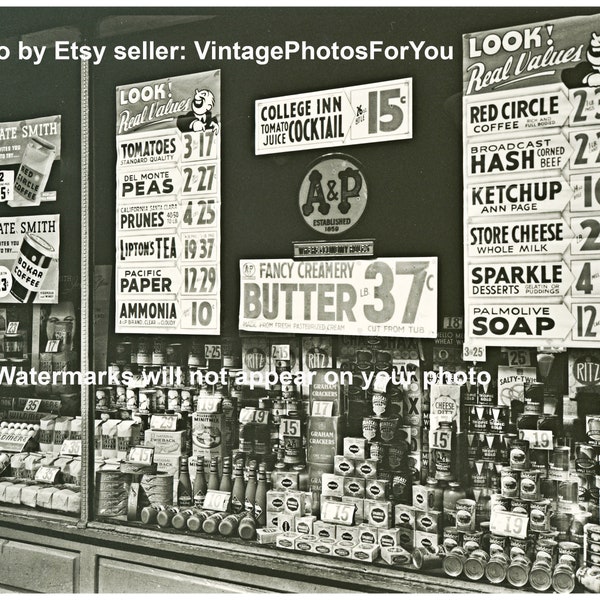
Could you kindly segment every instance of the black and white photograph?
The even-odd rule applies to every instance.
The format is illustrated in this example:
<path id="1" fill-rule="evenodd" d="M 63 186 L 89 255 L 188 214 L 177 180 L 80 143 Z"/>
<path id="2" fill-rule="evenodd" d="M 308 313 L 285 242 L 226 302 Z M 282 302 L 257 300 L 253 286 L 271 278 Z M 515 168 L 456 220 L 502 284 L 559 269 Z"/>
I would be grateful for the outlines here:
<path id="1" fill-rule="evenodd" d="M 424 3 L 215 3 L 211 6 L 184 4 L 17 5 L 0 7 L 0 302 L 0 594 L 344 594 L 600 594 L 600 5 Z"/>

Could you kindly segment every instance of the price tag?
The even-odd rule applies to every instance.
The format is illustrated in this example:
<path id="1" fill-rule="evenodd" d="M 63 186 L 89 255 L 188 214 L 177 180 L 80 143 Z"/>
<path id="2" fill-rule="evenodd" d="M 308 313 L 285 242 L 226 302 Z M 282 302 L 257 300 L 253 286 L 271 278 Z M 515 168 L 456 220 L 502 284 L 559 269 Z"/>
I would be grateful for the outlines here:
<path id="1" fill-rule="evenodd" d="M 178 415 L 161 415 L 152 415 L 150 421 L 150 427 L 152 430 L 163 431 L 176 431 L 177 429 Z"/>
<path id="2" fill-rule="evenodd" d="M 289 419 L 285 418 L 281 419 L 279 431 L 280 437 L 286 436 L 293 437 L 301 437 L 301 421 L 298 419 Z"/>
<path id="3" fill-rule="evenodd" d="M 291 360 L 290 346 L 287 344 L 272 344 L 272 357 L 274 360 L 287 361 Z"/>
<path id="4" fill-rule="evenodd" d="M 35 481 L 38 482 L 52 484 L 56 483 L 61 472 L 59 467 L 40 467 L 36 472 L 35 477 Z"/>
<path id="5" fill-rule="evenodd" d="M 311 416 L 322 416 L 329 417 L 333 416 L 334 403 L 332 402 L 316 401 L 312 403 L 311 410 Z"/>
<path id="6" fill-rule="evenodd" d="M 222 358 L 222 354 L 221 345 L 217 344 L 205 344 L 204 348 L 205 354 L 205 358 L 208 360 L 217 360 Z"/>
<path id="7" fill-rule="evenodd" d="M 2 170 L 0 173 L 0 203 L 5 202 L 13 202 L 14 186 L 14 177 L 15 173 L 11 170 Z"/>
<path id="8" fill-rule="evenodd" d="M 218 155 L 219 146 L 217 134 L 212 130 L 200 132 L 187 132 L 183 134 L 182 139 L 184 144 L 182 157 L 181 158 L 182 162 L 191 162 L 205 160 L 216 159 Z"/>
<path id="9" fill-rule="evenodd" d="M 463 317 L 443 317 L 443 325 L 442 329 L 447 330 L 447 329 L 454 330 L 463 330 Z"/>
<path id="10" fill-rule="evenodd" d="M 59 350 L 61 340 L 57 339 L 55 340 L 48 340 L 45 348 L 45 352 L 48 353 L 57 353 Z"/>
<path id="11" fill-rule="evenodd" d="M 240 410 L 239 417 L 239 422 L 243 424 L 250 423 L 254 421 L 254 415 L 255 409 L 246 407 Z"/>
<path id="12" fill-rule="evenodd" d="M 206 510 L 222 512 L 226 511 L 229 505 L 231 496 L 231 492 L 227 492 L 214 490 L 208 490 L 202 508 Z"/>
<path id="13" fill-rule="evenodd" d="M 39 409 L 42 401 L 41 399 L 27 399 L 25 405 L 22 410 L 25 412 L 38 412 Z"/>
<path id="14" fill-rule="evenodd" d="M 486 347 L 475 344 L 466 344 L 466 342 L 463 346 L 462 356 L 462 360 L 468 362 L 486 362 Z"/>
<path id="15" fill-rule="evenodd" d="M 333 501 L 324 501 L 321 506 L 321 519 L 323 522 L 343 525 L 352 525 L 354 520 L 354 516 L 356 509 L 356 505 L 349 503 L 345 503 Z"/>
<path id="16" fill-rule="evenodd" d="M 435 449 L 446 450 L 450 451 L 452 448 L 452 431 L 445 430 L 441 429 L 437 429 L 431 433 L 431 447 Z"/>
<path id="17" fill-rule="evenodd" d="M 12 276 L 10 271 L 7 267 L 0 265 L 0 298 L 6 297 L 9 293 L 11 288 L 12 282 Z"/>
<path id="18" fill-rule="evenodd" d="M 154 461 L 154 453 L 155 449 L 151 447 L 141 446 L 135 446 L 130 449 L 127 458 L 127 462 L 137 464 L 150 466 Z"/>
<path id="19" fill-rule="evenodd" d="M 553 432 L 549 430 L 519 430 L 519 438 L 525 440 L 529 441 L 530 449 L 539 450 L 551 450 L 554 448 L 553 441 Z"/>
<path id="20" fill-rule="evenodd" d="M 62 444 L 60 452 L 61 455 L 81 456 L 82 452 L 82 439 L 66 439 Z"/>
<path id="21" fill-rule="evenodd" d="M 266 410 L 255 410 L 253 416 L 253 422 L 259 424 L 267 424 L 269 420 L 270 411 Z"/>
<path id="22" fill-rule="evenodd" d="M 493 534 L 508 537 L 512 537 L 520 539 L 526 539 L 528 526 L 529 517 L 525 514 L 500 511 L 492 511 L 490 522 L 490 532 Z"/>
<path id="23" fill-rule="evenodd" d="M 6 334 L 17 334 L 18 332 L 19 326 L 19 322 L 9 322 L 6 328 Z"/>
<path id="24" fill-rule="evenodd" d="M 508 366 L 515 367 L 527 367 L 531 366 L 531 354 L 529 350 L 525 349 L 507 349 Z"/>
<path id="25" fill-rule="evenodd" d="M 221 409 L 222 400 L 220 398 L 212 397 L 204 397 L 198 399 L 197 412 L 204 413 L 219 413 Z"/>

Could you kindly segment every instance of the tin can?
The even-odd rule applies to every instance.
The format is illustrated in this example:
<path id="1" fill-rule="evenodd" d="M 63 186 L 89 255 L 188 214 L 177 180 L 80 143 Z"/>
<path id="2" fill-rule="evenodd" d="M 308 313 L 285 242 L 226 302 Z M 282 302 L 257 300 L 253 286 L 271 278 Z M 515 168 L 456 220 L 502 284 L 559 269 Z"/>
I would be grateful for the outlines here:
<path id="1" fill-rule="evenodd" d="M 509 467 L 502 468 L 501 473 L 501 493 L 504 498 L 519 498 L 520 482 L 520 472 L 511 466 Z"/>
<path id="2" fill-rule="evenodd" d="M 385 414 L 387 410 L 388 406 L 387 396 L 384 393 L 374 392 L 371 399 L 373 413 L 377 416 L 381 416 Z"/>
<path id="3" fill-rule="evenodd" d="M 152 348 L 151 363 L 157 366 L 161 366 L 165 364 L 166 350 L 166 340 L 164 336 L 154 336 L 152 340 Z"/>
<path id="4" fill-rule="evenodd" d="M 569 479 L 565 481 L 559 481 L 557 490 L 558 498 L 558 507 L 561 508 L 568 509 L 578 503 L 579 489 L 579 482 L 575 479 Z"/>
<path id="5" fill-rule="evenodd" d="M 132 349 L 133 344 L 129 341 L 123 341 L 116 344 L 115 349 L 115 363 L 120 366 L 130 365 L 131 361 Z"/>
<path id="6" fill-rule="evenodd" d="M 533 564 L 529 576 L 529 582 L 533 589 L 539 592 L 547 591 L 552 585 L 552 566 L 545 561 L 536 560 Z"/>
<path id="7" fill-rule="evenodd" d="M 523 556 L 527 555 L 530 547 L 530 541 L 527 539 L 513 538 L 509 538 L 509 555 L 512 561 L 516 556 Z"/>
<path id="8" fill-rule="evenodd" d="M 531 567 L 531 560 L 524 555 L 518 555 L 511 559 L 511 562 L 507 569 L 506 577 L 508 582 L 514 587 L 521 588 L 527 584 Z"/>
<path id="9" fill-rule="evenodd" d="M 416 569 L 421 570 L 436 569 L 442 567 L 444 558 L 447 554 L 446 549 L 442 546 L 432 546 L 427 548 L 421 547 L 415 549 L 412 554 L 412 559 L 413 565 Z"/>
<path id="10" fill-rule="evenodd" d="M 395 439 L 397 430 L 398 430 L 399 420 L 398 418 L 388 417 L 382 417 L 377 420 L 379 420 L 379 424 L 378 428 L 381 441 L 387 443 L 391 443 Z"/>
<path id="11" fill-rule="evenodd" d="M 549 459 L 549 467 L 558 471 L 569 471 L 570 453 L 570 446 L 557 446 L 551 451 Z"/>
<path id="12" fill-rule="evenodd" d="M 169 343 L 166 347 L 166 366 L 179 366 L 183 365 L 183 345 L 180 343 Z"/>
<path id="13" fill-rule="evenodd" d="M 456 528 L 462 532 L 471 532 L 475 530 L 476 524 L 476 519 L 475 515 L 476 509 L 476 502 L 473 500 L 464 498 L 456 501 Z"/>
<path id="14" fill-rule="evenodd" d="M 379 421 L 373 417 L 369 416 L 367 417 L 363 417 L 362 423 L 362 427 L 363 437 L 370 442 L 379 441 Z"/>
<path id="15" fill-rule="evenodd" d="M 477 530 L 478 531 L 464 532 L 463 535 L 463 548 L 469 553 L 479 549 L 483 549 L 482 546 L 483 531 Z"/>
<path id="16" fill-rule="evenodd" d="M 529 443 L 527 440 L 511 439 L 509 447 L 509 463 L 511 468 L 516 469 L 527 469 L 530 467 L 529 458 Z"/>
<path id="17" fill-rule="evenodd" d="M 497 407 L 490 407 L 489 412 L 490 410 L 489 428 L 490 432 L 500 434 L 506 433 L 509 419 L 509 407 L 503 406 L 499 406 Z"/>
<path id="18" fill-rule="evenodd" d="M 478 405 L 470 407 L 469 413 L 469 430 L 473 432 L 486 433 L 489 429 L 489 422 L 490 416 L 488 408 L 489 407 Z"/>
<path id="19" fill-rule="evenodd" d="M 511 512 L 512 512 L 524 515 L 529 515 L 530 509 L 530 502 L 519 498 L 511 499 Z"/>
<path id="20" fill-rule="evenodd" d="M 503 551 L 492 554 L 485 568 L 485 575 L 489 582 L 495 584 L 502 583 L 506 578 L 507 570 L 510 563 L 510 559 Z"/>
<path id="21" fill-rule="evenodd" d="M 489 560 L 489 556 L 484 550 L 475 550 L 469 555 L 464 564 L 464 573 L 467 578 L 473 581 L 481 580 L 485 574 L 485 568 Z"/>
<path id="22" fill-rule="evenodd" d="M 559 558 L 564 555 L 571 556 L 579 565 L 581 558 L 582 550 L 582 546 L 574 542 L 568 541 L 563 541 L 558 543 L 558 556 Z"/>
<path id="23" fill-rule="evenodd" d="M 467 558 L 467 553 L 463 548 L 456 546 L 446 554 L 446 555 L 443 559 L 443 569 L 446 574 L 451 577 L 457 577 L 462 574 L 465 562 Z"/>
<path id="24" fill-rule="evenodd" d="M 466 437 L 467 441 L 467 458 L 470 460 L 479 460 L 482 458 L 481 449 L 483 438 L 483 434 L 468 433 Z"/>
<path id="25" fill-rule="evenodd" d="M 387 462 L 392 471 L 408 466 L 409 444 L 406 442 L 399 442 L 391 445 L 386 446 Z"/>
<path id="26" fill-rule="evenodd" d="M 186 387 L 188 388 L 184 388 L 180 391 L 181 407 L 181 411 L 186 412 L 193 412 L 193 398 L 195 389 L 191 387 Z"/>
<path id="27" fill-rule="evenodd" d="M 532 502 L 530 509 L 530 530 L 536 532 L 548 531 L 550 528 L 550 513 L 551 501 L 548 499 L 543 499 Z"/>
<path id="28" fill-rule="evenodd" d="M 564 564 L 557 564 L 552 575 L 552 588 L 558 593 L 571 593 L 575 587 L 575 572 L 571 566 Z"/>
<path id="29" fill-rule="evenodd" d="M 505 553 L 506 548 L 506 544 L 507 538 L 503 536 L 501 536 L 494 534 L 490 534 L 489 543 L 489 552 L 492 557 L 498 553 Z"/>
<path id="30" fill-rule="evenodd" d="M 138 394 L 139 406 L 139 411 L 142 413 L 151 413 L 156 412 L 156 389 L 141 389 Z"/>
<path id="31" fill-rule="evenodd" d="M 181 406 L 181 401 L 180 390 L 176 388 L 169 388 L 167 391 L 167 410 L 171 410 L 176 411 L 180 410 Z"/>
<path id="32" fill-rule="evenodd" d="M 138 365 L 143 366 L 152 364 L 151 342 L 150 338 L 141 335 L 138 339 L 136 361 Z"/>
<path id="33" fill-rule="evenodd" d="M 521 473 L 520 484 L 520 498 L 523 500 L 536 501 L 541 499 L 541 471 L 537 470 L 526 470 Z"/>
<path id="34" fill-rule="evenodd" d="M 493 463 L 495 463 L 498 457 L 499 445 L 499 439 L 497 435 L 491 434 L 485 434 L 483 437 L 483 442 L 481 450 L 483 460 Z"/>
<path id="35" fill-rule="evenodd" d="M 387 446 L 379 442 L 373 442 L 370 446 L 370 458 L 375 461 L 380 465 L 386 465 L 388 461 L 388 450 L 389 446 Z"/>
<path id="36" fill-rule="evenodd" d="M 445 527 L 443 531 L 443 544 L 446 549 L 450 551 L 454 548 L 458 547 L 462 547 L 462 533 L 455 527 Z"/>

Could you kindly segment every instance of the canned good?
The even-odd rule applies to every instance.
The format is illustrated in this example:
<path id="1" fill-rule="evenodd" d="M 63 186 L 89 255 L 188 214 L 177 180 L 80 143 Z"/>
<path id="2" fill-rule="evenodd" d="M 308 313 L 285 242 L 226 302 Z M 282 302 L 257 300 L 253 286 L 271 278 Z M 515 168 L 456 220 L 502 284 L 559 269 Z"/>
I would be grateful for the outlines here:
<path id="1" fill-rule="evenodd" d="M 558 496 L 558 506 L 567 509 L 578 503 L 579 489 L 578 481 L 575 479 L 571 479 L 564 481 L 559 481 L 557 490 Z"/>
<path id="2" fill-rule="evenodd" d="M 395 439 L 397 430 L 398 430 L 399 420 L 398 418 L 390 417 L 382 417 L 377 420 L 379 421 L 378 426 L 379 434 L 382 441 L 386 443 L 391 443 Z"/>
<path id="3" fill-rule="evenodd" d="M 504 552 L 497 552 L 492 554 L 485 568 L 485 575 L 489 582 L 495 584 L 502 583 L 506 578 L 507 570 L 510 563 L 509 557 Z"/>
<path id="4" fill-rule="evenodd" d="M 167 345 L 165 350 L 166 366 L 179 366 L 183 365 L 183 347 L 181 343 L 171 343 Z"/>
<path id="5" fill-rule="evenodd" d="M 551 502 L 548 498 L 543 500 L 533 501 L 530 507 L 530 530 L 536 532 L 548 531 L 550 528 L 550 512 Z"/>
<path id="6" fill-rule="evenodd" d="M 526 470 L 521 473 L 520 484 L 520 499 L 525 500 L 536 501 L 541 499 L 541 471 L 537 470 Z"/>
<path id="7" fill-rule="evenodd" d="M 463 533 L 463 548 L 469 553 L 479 549 L 483 549 L 482 546 L 483 531 L 479 530 L 478 531 L 466 532 Z"/>
<path id="8" fill-rule="evenodd" d="M 509 542 L 510 548 L 509 554 L 511 561 L 519 556 L 523 556 L 527 555 L 529 549 L 530 543 L 528 539 L 509 538 Z"/>
<path id="9" fill-rule="evenodd" d="M 466 498 L 457 500 L 456 505 L 456 527 L 458 531 L 465 532 L 471 532 L 475 530 L 476 522 L 475 516 L 476 506 L 476 501 Z"/>
<path id="10" fill-rule="evenodd" d="M 499 446 L 499 439 L 497 435 L 491 434 L 485 434 L 483 438 L 483 443 L 481 447 L 481 451 L 483 460 L 491 462 L 496 462 L 498 456 Z"/>
<path id="11" fill-rule="evenodd" d="M 509 463 L 511 468 L 516 469 L 528 469 L 530 465 L 529 458 L 529 440 L 511 439 L 509 446 Z"/>
<path id="12" fill-rule="evenodd" d="M 491 407 L 490 410 L 489 429 L 492 433 L 503 434 L 505 433 L 508 426 L 509 416 L 509 407 L 503 406 L 499 406 L 497 407 Z"/>
<path id="13" fill-rule="evenodd" d="M 445 527 L 443 533 L 443 544 L 445 548 L 449 551 L 457 547 L 462 546 L 462 533 L 455 527 Z"/>
<path id="14" fill-rule="evenodd" d="M 379 436 L 379 421 L 373 417 L 364 417 L 362 421 L 362 428 L 363 436 L 367 441 L 372 442 L 378 440 Z"/>
<path id="15" fill-rule="evenodd" d="M 492 557 L 498 553 L 505 553 L 507 537 L 491 534 L 489 541 L 489 552 Z"/>
<path id="16" fill-rule="evenodd" d="M 529 501 L 518 499 L 513 499 L 511 502 L 511 512 L 525 515 L 529 515 L 530 511 L 530 505 Z"/>
<path id="17" fill-rule="evenodd" d="M 489 429 L 490 414 L 487 406 L 477 405 L 470 408 L 469 415 L 469 429 L 475 432 L 486 433 Z"/>
<path id="18" fill-rule="evenodd" d="M 529 576 L 529 582 L 533 589 L 540 592 L 548 591 L 552 585 L 552 571 L 551 564 L 545 561 L 540 561 L 536 559 L 531 568 Z"/>
<path id="19" fill-rule="evenodd" d="M 467 578 L 473 581 L 481 580 L 485 574 L 485 568 L 489 560 L 489 556 L 484 550 L 475 550 L 467 558 L 464 563 L 463 571 Z"/>
<path id="20" fill-rule="evenodd" d="M 442 567 L 444 558 L 447 554 L 446 549 L 442 546 L 430 546 L 432 547 L 425 548 L 421 547 L 414 550 L 412 556 L 413 565 L 417 570 L 436 569 Z"/>
<path id="21" fill-rule="evenodd" d="M 549 467 L 556 470 L 561 471 L 569 471 L 570 451 L 570 446 L 557 446 L 551 451 L 549 459 Z"/>
<path id="22" fill-rule="evenodd" d="M 502 496 L 506 498 L 519 498 L 520 480 L 520 472 L 511 466 L 509 467 L 502 468 L 500 476 L 501 476 L 501 480 L 500 484 Z"/>
<path id="23" fill-rule="evenodd" d="M 575 573 L 572 567 L 568 565 L 559 563 L 555 568 L 552 577 L 552 588 L 558 593 L 570 593 L 574 590 L 575 584 Z"/>
<path id="24" fill-rule="evenodd" d="M 511 562 L 507 569 L 506 577 L 508 582 L 514 587 L 521 588 L 527 584 L 531 567 L 531 561 L 524 555 L 518 555 L 511 559 Z"/>
<path id="25" fill-rule="evenodd" d="M 558 554 L 559 558 L 564 555 L 571 556 L 575 561 L 579 562 L 582 549 L 581 545 L 574 542 L 568 541 L 563 541 L 558 544 Z"/>
<path id="26" fill-rule="evenodd" d="M 443 558 L 443 569 L 446 574 L 451 577 L 458 577 L 463 571 L 464 565 L 467 558 L 467 552 L 463 548 L 456 546 Z"/>
<path id="27" fill-rule="evenodd" d="M 376 416 L 381 416 L 385 414 L 387 410 L 388 406 L 388 401 L 386 395 L 382 393 L 377 392 L 373 394 L 371 400 L 373 412 Z"/>

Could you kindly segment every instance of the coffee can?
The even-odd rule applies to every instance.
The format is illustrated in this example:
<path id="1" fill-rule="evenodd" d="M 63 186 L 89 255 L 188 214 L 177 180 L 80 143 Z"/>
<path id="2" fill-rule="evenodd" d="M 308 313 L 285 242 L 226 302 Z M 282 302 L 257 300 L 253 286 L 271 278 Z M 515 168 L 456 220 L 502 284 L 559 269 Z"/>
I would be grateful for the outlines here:
<path id="1" fill-rule="evenodd" d="M 506 576 L 507 580 L 513 587 L 522 588 L 528 583 L 531 566 L 531 561 L 524 555 L 519 555 L 514 557 L 508 567 Z"/>
<path id="2" fill-rule="evenodd" d="M 511 439 L 509 446 L 509 463 L 511 468 L 516 469 L 527 469 L 530 467 L 529 458 L 529 440 Z"/>
<path id="3" fill-rule="evenodd" d="M 529 577 L 529 582 L 533 589 L 539 592 L 547 591 L 552 585 L 552 567 L 544 561 L 538 561 L 536 560 L 532 566 Z"/>
<path id="4" fill-rule="evenodd" d="M 473 500 L 464 498 L 466 499 L 459 499 L 456 503 L 456 527 L 458 531 L 465 532 L 471 532 L 475 530 L 476 524 L 476 520 L 475 516 L 476 510 L 476 502 Z"/>
<path id="5" fill-rule="evenodd" d="M 442 546 L 432 546 L 427 548 L 422 547 L 414 549 L 412 556 L 413 565 L 416 569 L 421 570 L 436 569 L 442 567 L 444 558 L 447 554 L 446 549 Z"/>
<path id="6" fill-rule="evenodd" d="M 557 564 L 552 575 L 552 588 L 558 593 L 571 593 L 575 587 L 575 572 L 571 567 L 565 564 Z"/>
<path id="7" fill-rule="evenodd" d="M 12 268 L 12 284 L 10 292 L 14 299 L 21 303 L 33 303 L 38 293 L 42 289 L 42 285 L 51 264 L 56 255 L 56 251 L 50 242 L 38 235 L 32 234 L 27 234 L 22 238 L 20 249 Z"/>
<path id="8" fill-rule="evenodd" d="M 500 487 L 501 491 L 501 495 L 505 498 L 519 498 L 520 482 L 520 471 L 519 471 L 511 466 L 502 468 L 500 477 L 501 477 Z"/>
<path id="9" fill-rule="evenodd" d="M 452 549 L 443 559 L 443 569 L 446 574 L 451 577 L 457 577 L 462 574 L 465 562 L 468 555 L 466 551 L 462 548 L 457 546 Z"/>
<path id="10" fill-rule="evenodd" d="M 368 417 L 363 417 L 362 424 L 362 428 L 363 436 L 368 442 L 372 442 L 379 441 L 379 421 L 375 418 L 371 416 L 366 416 Z"/>
<path id="11" fill-rule="evenodd" d="M 454 548 L 462 546 L 462 538 L 463 534 L 455 527 L 445 527 L 443 531 L 443 544 L 446 549 L 450 551 Z"/>
<path id="12" fill-rule="evenodd" d="M 481 580 L 485 574 L 485 568 L 489 560 L 489 556 L 484 550 L 474 550 L 465 561 L 463 570 L 466 577 L 473 581 Z"/>
<path id="13" fill-rule="evenodd" d="M 541 471 L 537 470 L 526 470 L 521 473 L 520 484 L 520 500 L 536 501 L 541 499 Z"/>
<path id="14" fill-rule="evenodd" d="M 550 528 L 550 517 L 551 501 L 547 498 L 532 502 L 530 509 L 530 520 L 529 524 L 531 532 L 539 532 L 548 531 Z"/>

